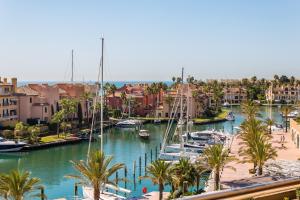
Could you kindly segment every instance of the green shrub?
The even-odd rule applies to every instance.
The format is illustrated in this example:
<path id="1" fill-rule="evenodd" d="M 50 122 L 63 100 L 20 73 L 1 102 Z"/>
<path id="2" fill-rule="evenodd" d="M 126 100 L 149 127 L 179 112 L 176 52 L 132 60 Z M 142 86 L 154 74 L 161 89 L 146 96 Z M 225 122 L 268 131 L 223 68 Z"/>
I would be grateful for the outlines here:
<path id="1" fill-rule="evenodd" d="M 14 132 L 11 130 L 3 130 L 2 133 L 3 137 L 9 139 L 13 139 L 14 137 Z"/>

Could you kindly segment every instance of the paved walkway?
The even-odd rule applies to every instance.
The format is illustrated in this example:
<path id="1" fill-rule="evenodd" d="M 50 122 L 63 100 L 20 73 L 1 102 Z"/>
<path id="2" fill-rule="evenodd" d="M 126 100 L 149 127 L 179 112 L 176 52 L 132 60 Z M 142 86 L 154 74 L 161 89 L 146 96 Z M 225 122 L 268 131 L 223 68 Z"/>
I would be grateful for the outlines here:
<path id="1" fill-rule="evenodd" d="M 273 139 L 272 137 L 272 144 L 277 150 L 278 158 L 277 156 L 276 160 L 288 160 L 293 161 L 291 160 L 297 161 L 300 156 L 300 150 L 296 148 L 295 144 L 292 141 L 290 132 L 286 133 L 283 131 L 272 132 Z M 230 163 L 227 165 L 236 168 L 236 172 L 231 169 L 225 167 L 222 173 L 221 178 L 221 183 L 223 187 L 224 188 L 228 188 L 228 186 L 226 187 L 226 182 L 230 182 L 235 180 L 246 179 L 253 177 L 253 175 L 249 173 L 249 169 L 253 169 L 253 164 L 246 163 L 244 164 L 237 162 L 239 161 L 235 161 Z M 239 160 L 238 151 L 239 150 L 241 145 L 238 144 L 242 141 L 237 137 L 235 137 L 232 144 L 231 151 L 231 155 L 235 156 Z M 282 143 L 280 142 L 281 138 L 284 134 L 285 138 L 284 147 L 282 147 Z"/>

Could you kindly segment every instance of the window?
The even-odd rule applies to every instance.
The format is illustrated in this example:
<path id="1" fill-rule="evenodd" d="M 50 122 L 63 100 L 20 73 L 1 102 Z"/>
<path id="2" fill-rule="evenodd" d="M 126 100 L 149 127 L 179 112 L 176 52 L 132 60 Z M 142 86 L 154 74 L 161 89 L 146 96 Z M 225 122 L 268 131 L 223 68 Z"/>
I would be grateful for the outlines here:
<path id="1" fill-rule="evenodd" d="M 30 102 L 31 103 L 32 103 L 32 99 L 31 96 L 29 100 Z"/>
<path id="2" fill-rule="evenodd" d="M 47 112 L 47 107 L 44 108 L 45 112 L 46 114 Z"/>

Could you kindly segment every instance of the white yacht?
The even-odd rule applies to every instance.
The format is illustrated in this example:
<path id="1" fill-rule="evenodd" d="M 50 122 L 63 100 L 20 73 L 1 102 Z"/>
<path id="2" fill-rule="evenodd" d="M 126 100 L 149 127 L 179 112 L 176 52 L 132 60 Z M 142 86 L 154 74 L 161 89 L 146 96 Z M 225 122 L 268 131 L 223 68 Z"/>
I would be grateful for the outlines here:
<path id="1" fill-rule="evenodd" d="M 141 129 L 139 132 L 139 136 L 143 139 L 149 139 L 150 135 L 148 131 L 149 130 Z"/>
<path id="2" fill-rule="evenodd" d="M 299 115 L 299 111 L 294 111 L 290 112 L 287 116 L 287 117 L 292 118 L 297 118 Z"/>
<path id="3" fill-rule="evenodd" d="M 141 123 L 137 120 L 133 120 L 129 119 L 128 120 L 124 120 L 117 123 L 116 126 L 122 128 L 133 128 L 140 124 Z"/>
<path id="4" fill-rule="evenodd" d="M 206 130 L 204 131 L 198 131 L 189 133 L 184 135 L 183 137 L 188 140 L 198 141 L 197 142 L 197 143 L 204 144 L 208 144 L 208 145 L 212 144 L 221 143 L 226 139 L 226 136 L 221 132 L 216 131 L 212 130 Z"/>
<path id="5" fill-rule="evenodd" d="M 16 152 L 21 150 L 27 143 L 23 142 L 14 141 L 10 140 L 7 140 L 1 137 L 0 138 L 0 152 Z"/>
<path id="6" fill-rule="evenodd" d="M 229 107 L 230 106 L 229 102 L 224 102 L 223 107 Z"/>
<path id="7" fill-rule="evenodd" d="M 161 123 L 161 119 L 157 118 L 159 119 L 154 119 L 153 123 L 154 121 L 154 124 L 160 124 Z"/>

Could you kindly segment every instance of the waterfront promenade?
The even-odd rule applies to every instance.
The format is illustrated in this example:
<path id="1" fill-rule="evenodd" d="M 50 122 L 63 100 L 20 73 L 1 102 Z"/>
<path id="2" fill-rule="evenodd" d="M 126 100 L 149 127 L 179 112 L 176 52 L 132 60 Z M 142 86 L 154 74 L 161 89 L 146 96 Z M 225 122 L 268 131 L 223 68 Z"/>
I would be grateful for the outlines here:
<path id="1" fill-rule="evenodd" d="M 286 133 L 283 131 L 272 132 L 273 139 L 272 137 L 272 144 L 277 150 L 278 158 L 277 156 L 276 160 L 283 160 L 294 161 L 298 160 L 299 157 L 300 159 L 300 150 L 298 150 L 292 140 L 290 132 Z M 253 164 L 247 163 L 241 163 L 238 161 L 234 161 L 230 163 L 226 166 L 230 166 L 235 167 L 236 171 L 231 170 L 233 169 L 227 168 L 225 167 L 221 175 L 221 184 L 223 189 L 227 189 L 230 188 L 231 183 L 238 180 L 246 179 L 250 179 L 254 175 L 249 173 L 249 169 L 253 169 Z M 241 146 L 239 143 L 242 141 L 236 136 L 235 136 L 232 144 L 231 151 L 231 155 L 236 157 L 239 160 L 243 159 L 239 157 L 238 152 Z M 281 138 L 284 134 L 285 138 L 284 147 L 282 147 Z M 260 182 L 268 181 L 268 179 L 261 179 Z"/>

